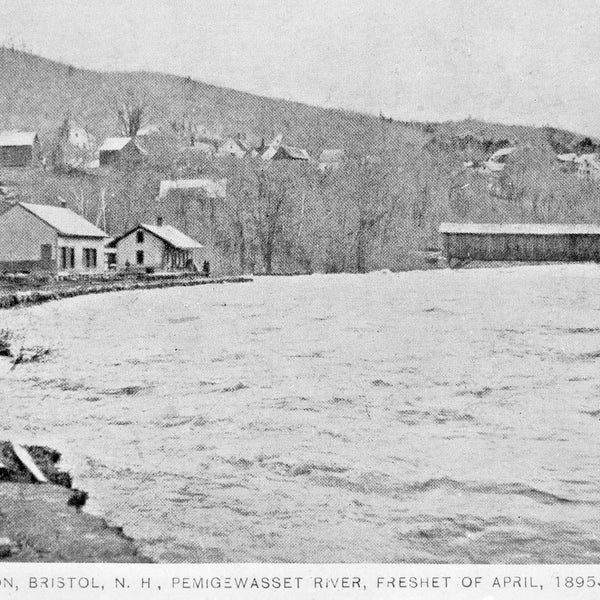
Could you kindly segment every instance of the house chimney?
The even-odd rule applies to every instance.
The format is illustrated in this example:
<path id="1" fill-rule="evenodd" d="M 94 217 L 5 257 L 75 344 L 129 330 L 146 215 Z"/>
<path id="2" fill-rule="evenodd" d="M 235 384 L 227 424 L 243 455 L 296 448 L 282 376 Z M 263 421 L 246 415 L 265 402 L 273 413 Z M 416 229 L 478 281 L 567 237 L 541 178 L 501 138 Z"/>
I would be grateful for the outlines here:
<path id="1" fill-rule="evenodd" d="M 161 216 L 157 216 L 156 223 L 156 225 L 160 227 L 161 226 L 163 225 L 163 217 Z"/>
<path id="2" fill-rule="evenodd" d="M 67 206 L 67 201 L 63 198 L 59 196 L 58 198 L 60 207 L 62 208 L 66 208 Z"/>

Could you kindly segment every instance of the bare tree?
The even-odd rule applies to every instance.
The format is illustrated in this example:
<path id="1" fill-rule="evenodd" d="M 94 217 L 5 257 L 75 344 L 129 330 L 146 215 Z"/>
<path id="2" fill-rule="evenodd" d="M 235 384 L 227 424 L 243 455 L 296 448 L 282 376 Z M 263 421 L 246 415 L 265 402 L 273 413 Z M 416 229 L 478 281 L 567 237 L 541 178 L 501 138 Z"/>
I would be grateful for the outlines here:
<path id="1" fill-rule="evenodd" d="M 363 159 L 350 166 L 347 172 L 347 192 L 352 200 L 355 216 L 354 241 L 354 266 L 356 271 L 360 273 L 367 271 L 367 261 L 369 248 L 380 226 L 395 213 L 398 205 L 398 195 L 393 187 L 391 166 L 378 163 L 373 164 Z"/>
<path id="2" fill-rule="evenodd" d="M 272 180 L 262 168 L 257 173 L 257 191 L 254 208 L 252 214 L 255 229 L 264 267 L 266 274 L 272 274 L 273 259 L 281 237 L 283 212 L 288 198 L 288 191 L 286 179 Z"/>
<path id="3" fill-rule="evenodd" d="M 125 99 L 115 101 L 115 106 L 120 132 L 124 137 L 135 137 L 141 128 L 146 109 L 146 105 L 143 99 L 134 92 L 130 90 L 125 93 Z"/>

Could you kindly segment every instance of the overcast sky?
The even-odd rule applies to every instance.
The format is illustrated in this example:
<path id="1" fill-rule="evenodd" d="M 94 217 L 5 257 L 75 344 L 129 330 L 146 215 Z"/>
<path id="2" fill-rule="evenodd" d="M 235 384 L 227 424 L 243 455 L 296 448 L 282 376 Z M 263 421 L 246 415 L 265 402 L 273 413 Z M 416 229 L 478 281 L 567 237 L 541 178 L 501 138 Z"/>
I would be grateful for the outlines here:
<path id="1" fill-rule="evenodd" d="M 600 0 L 357 0 L 0 0 L 0 42 L 12 41 L 42 55 L 92 69 L 111 70 L 153 70 L 179 74 L 238 89 L 316 104 L 385 114 L 400 119 L 443 120 L 471 116 L 511 123 L 551 124 L 600 135 L 600 34 Z"/>

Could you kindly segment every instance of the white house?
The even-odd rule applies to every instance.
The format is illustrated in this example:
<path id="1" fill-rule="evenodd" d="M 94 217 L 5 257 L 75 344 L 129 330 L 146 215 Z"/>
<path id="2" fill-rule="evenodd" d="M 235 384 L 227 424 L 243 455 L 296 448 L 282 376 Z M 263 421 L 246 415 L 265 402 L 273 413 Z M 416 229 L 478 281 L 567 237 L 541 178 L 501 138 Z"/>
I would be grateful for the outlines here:
<path id="1" fill-rule="evenodd" d="M 116 249 L 117 268 L 153 269 L 162 271 L 185 270 L 200 270 L 204 246 L 170 225 L 164 225 L 159 217 L 156 225 L 141 223 L 114 239 L 109 245 Z"/>
<path id="2" fill-rule="evenodd" d="M 206 197 L 213 199 L 225 199 L 226 195 L 227 179 L 213 179 L 205 178 L 203 179 L 189 179 L 167 180 L 162 180 L 160 184 L 159 193 L 159 198 L 165 198 L 171 190 L 196 190 L 206 195 Z"/>
<path id="3" fill-rule="evenodd" d="M 587 180 L 598 181 L 600 178 L 600 161 L 598 157 L 595 153 L 587 153 L 589 154 L 584 154 L 575 159 L 575 163 L 578 165 L 577 174 L 578 177 L 583 180 Z"/>
<path id="4" fill-rule="evenodd" d="M 345 154 L 343 149 L 324 149 L 321 153 L 319 159 L 319 163 L 318 167 L 322 172 L 331 171 L 338 169 L 341 165 L 344 158 Z"/>
<path id="5" fill-rule="evenodd" d="M 507 147 L 496 151 L 492 154 L 488 160 L 483 163 L 485 169 L 490 173 L 498 173 L 504 170 L 509 156 L 513 153 L 516 148 L 514 147 Z"/>
<path id="6" fill-rule="evenodd" d="M 105 271 L 104 244 L 107 234 L 72 210 L 62 207 L 18 202 L 0 215 L 0 272 L 19 272 L 44 271 L 61 274 L 88 274 L 99 273 Z"/>
<path id="7" fill-rule="evenodd" d="M 242 158 L 248 154 L 251 149 L 246 143 L 246 142 L 238 138 L 229 137 L 218 147 L 218 156 L 233 156 L 237 158 Z"/>
<path id="8" fill-rule="evenodd" d="M 270 143 L 261 155 L 262 159 L 267 161 L 272 159 L 278 150 L 282 143 L 283 139 L 283 134 L 277 134 Z"/>

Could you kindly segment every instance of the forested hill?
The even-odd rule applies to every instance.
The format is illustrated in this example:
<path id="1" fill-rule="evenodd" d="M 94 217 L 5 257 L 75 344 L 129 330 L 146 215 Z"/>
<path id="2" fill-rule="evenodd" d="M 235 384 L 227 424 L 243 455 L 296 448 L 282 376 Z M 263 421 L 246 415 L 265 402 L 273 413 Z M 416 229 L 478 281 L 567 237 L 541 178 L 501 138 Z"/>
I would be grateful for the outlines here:
<path id="1" fill-rule="evenodd" d="M 123 73 L 102 73 L 77 68 L 17 50 L 1 47 L 0 55 L 0 126 L 5 129 L 36 129 L 45 139 L 54 134 L 67 115 L 78 125 L 87 129 L 99 139 L 118 133 L 115 105 L 127 91 L 134 90 L 147 106 L 145 122 L 163 124 L 183 119 L 192 120 L 221 135 L 247 134 L 259 138 L 282 134 L 288 143 L 305 148 L 314 156 L 324 148 L 354 148 L 374 153 L 383 140 L 393 146 L 421 147 L 432 140 L 451 145 L 451 140 L 471 135 L 477 140 L 521 140 L 544 148 L 552 134 L 547 128 L 501 125 L 472 120 L 447 123 L 402 122 L 345 110 L 327 109 L 286 100 L 269 98 L 211 85 L 188 78 L 149 72 Z M 553 133 L 568 145 L 581 137 L 567 132 Z"/>

